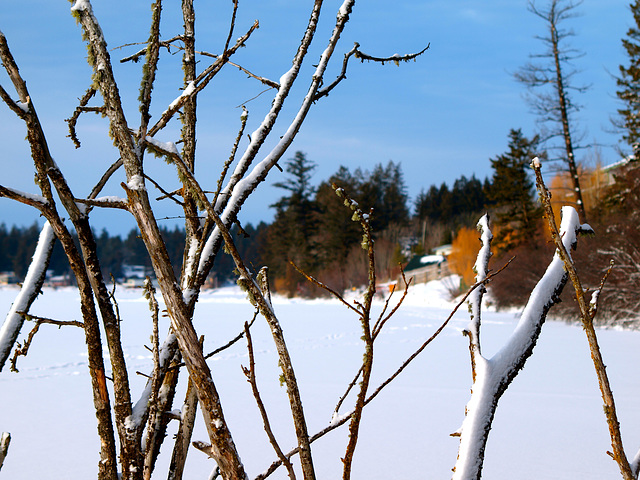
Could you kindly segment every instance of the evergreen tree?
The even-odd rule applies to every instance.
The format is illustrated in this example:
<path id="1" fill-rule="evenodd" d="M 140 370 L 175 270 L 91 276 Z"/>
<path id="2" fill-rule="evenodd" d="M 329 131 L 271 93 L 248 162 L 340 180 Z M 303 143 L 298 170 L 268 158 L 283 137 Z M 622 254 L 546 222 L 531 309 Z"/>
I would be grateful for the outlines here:
<path id="1" fill-rule="evenodd" d="M 326 181 L 319 185 L 315 199 L 318 210 L 316 216 L 318 224 L 317 237 L 321 262 L 326 265 L 336 260 L 343 263 L 353 245 L 360 242 L 362 233 L 358 224 L 352 221 L 352 211 L 345 207 L 341 198 L 337 196 L 332 185 L 343 189 L 350 196 L 356 197 L 359 190 L 359 183 L 346 167 L 341 166 L 337 172 Z"/>
<path id="2" fill-rule="evenodd" d="M 358 185 L 358 192 L 353 194 L 354 198 L 365 211 L 373 209 L 371 224 L 374 232 L 381 232 L 393 224 L 403 225 L 409 220 L 409 212 L 407 206 L 408 197 L 400 164 L 389 161 L 387 165 L 377 164 L 371 172 L 356 169 L 354 176 Z"/>
<path id="3" fill-rule="evenodd" d="M 290 294 L 294 294 L 298 286 L 304 280 L 293 268 L 289 262 L 293 261 L 296 265 L 309 273 L 313 273 L 317 260 L 317 256 L 314 250 L 313 240 L 316 229 L 314 214 L 316 209 L 312 197 L 315 191 L 310 182 L 312 174 L 316 167 L 315 163 L 307 159 L 304 153 L 298 151 L 293 158 L 287 160 L 286 167 L 287 178 L 283 181 L 273 184 L 278 188 L 288 191 L 290 193 L 282 197 L 275 204 L 271 205 L 276 211 L 274 222 L 270 225 L 267 235 L 266 259 L 275 276 L 284 279 L 284 287 Z"/>
<path id="4" fill-rule="evenodd" d="M 345 167 L 341 166 L 337 172 L 319 185 L 315 196 L 317 225 L 316 240 L 318 249 L 319 261 L 324 271 L 322 277 L 333 289 L 344 290 L 348 285 L 348 267 L 347 259 L 354 246 L 359 245 L 362 237 L 362 231 L 359 225 L 352 220 L 352 211 L 344 206 L 344 200 L 337 196 L 332 185 L 343 189 L 347 194 L 355 199 L 358 195 L 360 184 L 354 175 Z M 328 275 L 326 271 L 331 271 L 334 275 Z"/>
<path id="5" fill-rule="evenodd" d="M 494 171 L 491 186 L 488 193 L 489 200 L 493 206 L 497 215 L 493 223 L 497 226 L 494 246 L 500 250 L 506 251 L 526 242 L 537 230 L 541 215 L 541 207 L 534 202 L 534 189 L 533 182 L 529 175 L 528 167 L 532 159 L 537 156 L 543 156 L 538 151 L 539 139 L 537 135 L 530 140 L 523 135 L 520 129 L 512 129 L 509 134 L 508 151 L 491 160 L 491 164 Z"/>
<path id="6" fill-rule="evenodd" d="M 621 40 L 629 62 L 627 66 L 619 65 L 620 76 L 616 80 L 618 88 L 617 95 L 623 104 L 623 108 L 618 109 L 618 117 L 612 120 L 615 126 L 623 132 L 622 140 L 632 148 L 634 155 L 638 156 L 638 145 L 640 140 L 640 18 L 640 0 L 636 0 L 630 7 L 635 24 L 627 31 L 626 38 Z"/>

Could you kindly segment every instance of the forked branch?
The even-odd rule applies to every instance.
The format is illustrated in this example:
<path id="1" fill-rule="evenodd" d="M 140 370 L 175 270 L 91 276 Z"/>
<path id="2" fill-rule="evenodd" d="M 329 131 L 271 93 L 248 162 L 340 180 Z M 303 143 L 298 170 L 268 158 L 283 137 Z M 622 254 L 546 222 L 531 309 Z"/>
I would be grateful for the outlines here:
<path id="1" fill-rule="evenodd" d="M 471 398 L 467 405 L 465 419 L 459 432 L 460 442 L 458 457 L 454 470 L 453 480 L 480 480 L 486 444 L 498 402 L 501 397 L 522 368 L 533 351 L 540 334 L 549 309 L 555 304 L 567 280 L 567 276 L 560 255 L 556 253 L 545 273 L 532 292 L 514 332 L 497 353 L 488 359 L 481 355 L 479 339 L 479 310 L 474 313 L 471 326 L 468 330 L 471 335 L 471 349 L 475 380 L 473 384 Z M 577 242 L 577 234 L 580 226 L 577 214 L 574 209 L 566 209 L 562 224 L 562 240 L 566 248 L 574 248 Z M 479 254 L 477 265 L 486 271 L 489 258 L 485 244 Z M 490 236 L 483 236 L 486 244 Z M 478 310 L 480 306 L 479 299 L 476 299 Z"/>
<path id="2" fill-rule="evenodd" d="M 580 319 L 586 334 L 604 405 L 604 411 L 610 434 L 613 453 L 612 457 L 618 465 L 622 476 L 625 480 L 635 480 L 637 473 L 633 472 L 624 450 L 613 394 L 595 330 L 593 321 L 597 310 L 597 303 L 595 309 L 589 305 L 585 297 L 585 293 L 571 256 L 562 241 L 562 235 L 557 228 L 551 202 L 551 195 L 547 189 L 542 177 L 540 162 L 535 158 L 532 164 L 536 177 L 536 183 L 545 211 L 554 244 L 574 287 L 577 301 L 580 311 Z M 580 230 L 592 233 L 591 227 L 584 224 Z"/>
<path id="3" fill-rule="evenodd" d="M 354 45 L 350 51 L 346 53 L 343 60 L 342 69 L 340 73 L 333 82 L 326 87 L 318 91 L 314 98 L 316 100 L 328 95 L 339 83 L 346 79 L 346 75 L 349 61 L 352 57 L 359 59 L 363 62 L 366 61 L 371 61 L 383 64 L 390 62 L 394 62 L 398 66 L 400 62 L 408 62 L 417 58 L 430 48 L 430 43 L 422 50 L 416 53 L 401 55 L 397 54 L 387 57 L 378 57 L 369 55 L 361 51 L 359 42 L 355 42 Z"/>

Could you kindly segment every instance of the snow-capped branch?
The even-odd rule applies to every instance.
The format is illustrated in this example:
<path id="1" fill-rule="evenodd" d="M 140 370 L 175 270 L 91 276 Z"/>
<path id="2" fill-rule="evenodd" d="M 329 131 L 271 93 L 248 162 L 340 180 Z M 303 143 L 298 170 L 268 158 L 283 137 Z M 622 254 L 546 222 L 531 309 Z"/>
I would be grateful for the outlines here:
<path id="1" fill-rule="evenodd" d="M 0 97 L 5 103 L 19 118 L 24 119 L 26 118 L 26 114 L 25 107 L 28 106 L 28 103 L 17 102 L 13 100 L 8 92 L 0 85 Z"/>
<path id="2" fill-rule="evenodd" d="M 0 330 L 0 371 L 1 371 L 19 334 L 24 321 L 24 312 L 28 312 L 30 307 L 37 297 L 43 285 L 56 238 L 50 225 L 47 221 L 41 231 L 33 258 L 19 294 L 15 300 Z"/>
<path id="3" fill-rule="evenodd" d="M 114 208 L 128 210 L 128 204 L 125 198 L 114 196 L 106 196 L 93 199 L 82 199 L 76 198 L 75 201 L 80 204 L 94 207 L 110 208 Z"/>
<path id="4" fill-rule="evenodd" d="M 476 480 L 480 478 L 484 457 L 484 451 L 499 399 L 522 368 L 535 347 L 548 311 L 556 301 L 567 281 L 567 277 L 561 257 L 557 251 L 545 273 L 532 292 L 519 321 L 512 335 L 492 358 L 487 359 L 476 353 L 475 358 L 475 370 L 476 376 L 472 389 L 472 395 L 467 407 L 467 414 L 460 430 L 460 442 L 458 458 L 454 470 L 453 480 Z M 571 249 L 575 246 L 580 225 L 576 211 L 570 207 L 564 207 L 561 229 L 561 237 L 566 250 Z"/>
<path id="5" fill-rule="evenodd" d="M 471 316 L 471 321 L 463 333 L 469 336 L 472 373 L 472 378 L 475 382 L 476 372 L 476 358 L 481 355 L 480 332 L 482 299 L 487 290 L 483 283 L 476 290 L 471 293 L 468 303 Z M 480 220 L 476 226 L 481 233 L 481 238 L 482 246 L 478 254 L 474 268 L 476 275 L 476 282 L 481 284 L 487 277 L 489 260 L 492 255 L 491 250 L 491 244 L 493 235 L 489 227 L 489 219 L 486 213 Z"/>
<path id="6" fill-rule="evenodd" d="M 153 136 L 160 130 L 166 126 L 169 121 L 181 107 L 185 104 L 188 99 L 197 95 L 200 91 L 204 89 L 213 78 L 222 68 L 227 63 L 229 58 L 240 48 L 244 45 L 251 35 L 258 27 L 257 20 L 244 35 L 237 40 L 235 44 L 221 55 L 194 80 L 194 83 L 187 87 L 180 96 L 173 101 L 167 109 L 162 113 L 161 117 L 155 125 L 149 129 L 148 135 Z"/>
<path id="7" fill-rule="evenodd" d="M 227 226 L 234 220 L 241 207 L 249 196 L 266 177 L 269 172 L 290 146 L 298 132 L 312 104 L 316 93 L 322 83 L 326 68 L 348 19 L 355 0 L 345 0 L 337 16 L 336 24 L 328 45 L 322 55 L 312 79 L 311 84 L 298 112 L 285 133 L 270 153 L 247 174 L 249 168 L 272 129 L 293 84 L 297 77 L 316 29 L 322 2 L 315 2 L 306 32 L 294 58 L 292 67 L 280 78 L 280 88 L 273 101 L 272 106 L 259 127 L 253 133 L 249 144 L 215 206 L 216 211 L 223 211 L 221 218 Z M 198 273 L 201 283 L 213 264 L 214 254 L 221 243 L 220 232 L 215 228 L 207 240 L 199 265 Z"/>
<path id="8" fill-rule="evenodd" d="M 24 204 L 29 205 L 41 210 L 49 204 L 48 200 L 42 196 L 25 192 L 20 191 L 9 187 L 0 186 L 0 197 L 4 197 L 12 199 Z"/>

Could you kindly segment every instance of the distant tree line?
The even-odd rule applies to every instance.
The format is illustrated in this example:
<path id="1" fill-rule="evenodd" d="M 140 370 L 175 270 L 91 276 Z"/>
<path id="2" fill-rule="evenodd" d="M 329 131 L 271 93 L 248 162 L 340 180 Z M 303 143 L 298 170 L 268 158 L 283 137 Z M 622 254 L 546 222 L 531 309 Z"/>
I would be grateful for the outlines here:
<path id="1" fill-rule="evenodd" d="M 274 185 L 285 193 L 272 207 L 276 212 L 271 224 L 233 226 L 233 231 L 238 249 L 255 269 L 268 264 L 276 290 L 292 294 L 312 295 L 317 292 L 297 269 L 322 280 L 338 290 L 366 282 L 367 267 L 360 256 L 362 233 L 357 223 L 352 220 L 352 212 L 336 194 L 335 189 L 340 188 L 371 215 L 371 224 L 376 236 L 379 275 L 383 280 L 396 278 L 399 273 L 399 265 L 414 253 L 421 254 L 438 245 L 451 242 L 461 227 L 472 227 L 482 213 L 488 209 L 503 210 L 511 223 L 525 217 L 531 208 L 532 188 L 524 169 L 524 161 L 532 152 L 535 142 L 527 140 L 518 129 L 511 132 L 513 146 L 510 154 L 492 161 L 495 172 L 491 179 L 480 180 L 461 176 L 449 187 L 446 183 L 423 190 L 415 200 L 412 213 L 400 163 L 377 164 L 371 171 L 358 168 L 353 171 L 343 165 L 332 175 L 315 186 L 312 179 L 316 164 L 300 151 L 286 161 L 283 180 Z M 125 238 L 102 231 L 95 236 L 105 275 L 120 278 L 123 274 L 123 265 L 151 265 L 138 231 L 133 229 Z M 29 227 L 0 227 L 0 271 L 13 271 L 20 278 L 24 277 L 39 234 L 39 227 L 35 224 Z M 184 232 L 179 229 L 162 228 L 161 232 L 174 265 L 181 265 Z M 219 284 L 234 281 L 233 263 L 229 256 L 220 256 L 212 272 Z M 53 274 L 65 274 L 69 269 L 62 251 L 57 245 L 50 264 Z M 516 210 L 526 203 L 525 212 L 520 216 Z M 518 199 L 515 206 L 507 207 L 510 199 Z M 519 187 L 525 193 L 515 194 Z"/>
<path id="2" fill-rule="evenodd" d="M 101 256 L 103 273 L 108 279 L 112 274 L 115 279 L 123 278 L 123 265 L 141 265 L 149 268 L 151 264 L 138 230 L 133 230 L 124 238 L 118 235 L 111 235 L 104 228 L 100 233 L 95 235 L 98 251 Z M 4 224 L 0 224 L 0 272 L 13 272 L 20 279 L 24 278 L 36 246 L 41 227 L 36 223 L 28 227 L 8 227 Z M 165 227 L 160 230 L 174 265 L 181 265 L 184 243 L 184 231 L 178 228 L 170 229 Z M 250 225 L 246 226 L 237 243 L 239 250 L 247 253 L 247 258 L 257 259 L 257 254 L 251 250 L 258 246 L 256 242 L 246 240 L 250 238 L 259 238 L 257 231 L 266 225 L 262 224 L 256 230 Z M 60 245 L 56 243 L 48 268 L 55 276 L 70 273 L 69 265 Z M 214 272 L 216 278 L 223 281 L 230 279 L 233 274 L 233 263 L 230 258 L 222 257 Z M 234 228 L 234 233 L 239 230 Z"/>
<path id="3" fill-rule="evenodd" d="M 236 225 L 232 229 L 237 247 L 256 271 L 263 265 L 268 265 L 274 290 L 291 295 L 313 296 L 321 292 L 298 271 L 314 277 L 338 291 L 366 283 L 367 267 L 361 254 L 362 231 L 334 189 L 340 188 L 364 210 L 370 212 L 376 242 L 377 274 L 382 281 L 398 279 L 401 264 L 412 256 L 429 253 L 434 247 L 453 242 L 453 251 L 449 264 L 453 271 L 463 276 L 463 286 L 473 284 L 473 272 L 469 267 L 475 257 L 475 224 L 482 214 L 489 212 L 495 237 L 493 244 L 497 259 L 504 261 L 515 253 L 526 271 L 535 271 L 549 252 L 540 245 L 545 245 L 541 211 L 533 185 L 529 163 L 534 156 L 545 158 L 538 136 L 527 138 L 519 128 L 509 131 L 506 151 L 491 160 L 492 176 L 481 181 L 474 176 L 461 176 L 450 186 L 445 183 L 422 190 L 415 200 L 411 209 L 400 162 L 379 163 L 370 171 L 359 168 L 353 171 L 344 166 L 316 186 L 312 180 L 316 164 L 300 151 L 284 163 L 284 178 L 274 185 L 285 193 L 271 207 L 276 211 L 272 223 Z M 151 266 L 137 229 L 125 237 L 113 236 L 104 230 L 95 236 L 105 275 L 122 278 L 124 264 Z M 13 271 L 21 279 L 25 274 L 40 230 L 37 225 L 23 228 L 0 225 L 0 271 Z M 591 193 L 586 202 L 593 225 L 606 224 L 607 232 L 626 231 L 627 238 L 632 238 L 624 224 L 623 205 L 632 204 L 634 196 L 620 203 L 622 180 L 616 188 L 600 189 L 597 198 Z M 184 232 L 179 229 L 162 228 L 162 235 L 174 265 L 181 265 Z M 224 255 L 217 258 L 211 275 L 218 285 L 236 281 L 231 257 Z M 495 288 L 494 299 L 499 306 L 513 306 L 522 296 L 512 288 Z M 49 268 L 56 274 L 68 272 L 68 266 L 61 250 L 57 245 Z M 602 169 L 581 168 L 581 182 L 585 185 L 602 182 Z M 514 282 L 522 268 L 512 268 L 513 274 L 504 272 L 494 285 Z M 558 174 L 551 184 L 557 186 L 553 196 L 561 197 L 564 174 Z M 526 281 L 522 281 L 522 290 L 530 288 Z"/>

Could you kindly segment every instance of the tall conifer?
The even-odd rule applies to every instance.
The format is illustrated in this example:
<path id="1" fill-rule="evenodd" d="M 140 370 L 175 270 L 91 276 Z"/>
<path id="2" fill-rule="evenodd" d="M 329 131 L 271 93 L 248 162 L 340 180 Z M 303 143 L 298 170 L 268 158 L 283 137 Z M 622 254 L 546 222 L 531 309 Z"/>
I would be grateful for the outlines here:
<path id="1" fill-rule="evenodd" d="M 488 193 L 489 200 L 495 209 L 496 215 L 494 222 L 497 227 L 497 231 L 494 244 L 497 248 L 504 251 L 515 247 L 527 241 L 536 232 L 540 217 L 540 206 L 535 204 L 534 197 L 533 182 L 529 174 L 528 167 L 533 157 L 542 155 L 538 152 L 539 136 L 535 136 L 530 140 L 523 135 L 520 129 L 510 129 L 508 151 L 491 160 L 491 164 L 494 171 L 491 186 Z"/>
<path id="2" fill-rule="evenodd" d="M 634 21 L 634 26 L 630 27 L 622 43 L 627 55 L 629 62 L 627 66 L 619 65 L 620 75 L 616 81 L 618 87 L 617 96 L 623 102 L 623 107 L 618 110 L 618 117 L 613 119 L 613 124 L 622 131 L 622 140 L 632 148 L 634 154 L 638 157 L 638 145 L 640 141 L 640 0 L 636 0 L 630 7 Z"/>

